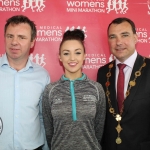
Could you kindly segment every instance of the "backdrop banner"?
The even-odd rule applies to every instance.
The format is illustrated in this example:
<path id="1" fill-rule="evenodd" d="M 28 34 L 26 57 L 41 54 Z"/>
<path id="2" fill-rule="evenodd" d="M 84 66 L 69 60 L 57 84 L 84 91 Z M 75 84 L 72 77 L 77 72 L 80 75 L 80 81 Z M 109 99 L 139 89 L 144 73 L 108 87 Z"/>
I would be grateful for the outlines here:
<path id="1" fill-rule="evenodd" d="M 139 39 L 136 48 L 139 54 L 144 55 L 142 56 L 150 57 L 150 0 L 0 0 L 0 14 L 1 18 L 0 25 L 0 34 L 1 42 L 0 57 L 5 53 L 4 40 L 4 26 L 7 19 L 13 15 L 17 15 L 20 14 L 28 16 L 32 20 L 34 21 L 37 27 L 37 37 L 35 47 L 31 51 L 30 58 L 31 60 L 47 69 L 51 77 L 51 82 L 58 80 L 64 72 L 61 64 L 58 59 L 59 45 L 62 39 L 62 35 L 66 30 L 81 29 L 85 32 L 86 40 L 85 38 L 86 56 L 85 62 L 83 66 L 83 72 L 87 74 L 90 79 L 96 80 L 97 72 L 98 68 L 104 65 L 110 61 L 114 59 L 109 50 L 107 39 L 107 27 L 110 22 L 115 18 L 120 17 L 127 17 L 134 21 L 136 26 L 137 34 Z"/>

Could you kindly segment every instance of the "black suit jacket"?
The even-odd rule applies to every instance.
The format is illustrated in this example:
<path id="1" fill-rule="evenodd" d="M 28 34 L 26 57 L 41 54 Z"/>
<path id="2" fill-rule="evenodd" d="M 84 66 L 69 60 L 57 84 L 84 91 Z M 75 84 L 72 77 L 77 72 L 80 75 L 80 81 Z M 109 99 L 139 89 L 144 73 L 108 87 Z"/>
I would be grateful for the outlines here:
<path id="1" fill-rule="evenodd" d="M 121 140 L 122 138 L 122 143 L 118 145 L 115 141 L 117 137 L 117 132 L 116 130 L 117 122 L 114 117 L 110 114 L 109 110 L 108 101 L 106 106 L 107 108 L 105 125 L 104 132 L 102 140 L 102 146 L 103 150 L 150 150 L 150 59 L 146 58 L 145 63 L 146 61 L 146 67 L 143 68 L 141 76 L 138 77 L 136 81 L 136 85 L 131 89 L 130 94 L 126 99 L 124 102 L 124 111 L 122 115 L 121 127 L 123 128 L 123 129 L 120 134 Z M 114 66 L 111 71 L 110 84 L 109 88 L 110 92 L 110 97 L 112 104 L 113 108 L 115 108 L 115 110 L 118 114 L 118 107 L 116 98 L 115 81 L 115 74 L 116 66 L 115 68 L 115 63 L 114 61 Z M 102 67 L 98 70 L 97 81 L 102 84 L 103 87 L 106 92 L 106 89 L 105 84 L 107 79 L 106 74 L 109 70 L 108 67 L 110 63 Z M 139 70 L 143 63 L 143 57 L 139 55 L 138 55 L 134 65 L 130 80 L 134 80 L 135 72 Z"/>

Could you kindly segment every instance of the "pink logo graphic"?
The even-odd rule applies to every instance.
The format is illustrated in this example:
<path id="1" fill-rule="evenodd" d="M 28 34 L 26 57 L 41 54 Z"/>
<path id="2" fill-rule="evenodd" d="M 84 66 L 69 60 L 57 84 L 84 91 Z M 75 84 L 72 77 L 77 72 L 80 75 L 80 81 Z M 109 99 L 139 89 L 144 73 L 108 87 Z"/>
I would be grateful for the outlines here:
<path id="1" fill-rule="evenodd" d="M 148 13 L 150 16 L 150 0 L 147 1 L 148 9 Z"/>
<path id="2" fill-rule="evenodd" d="M 45 7 L 44 2 L 46 1 L 44 0 L 23 0 L 23 4 L 21 8 L 24 8 L 22 10 L 24 13 L 26 9 L 31 9 L 33 13 L 34 12 L 36 11 L 37 12 L 42 12 Z"/>
<path id="3" fill-rule="evenodd" d="M 121 13 L 119 14 L 123 14 L 127 13 L 128 8 L 127 5 L 128 5 L 127 0 L 108 0 L 107 5 L 107 9 L 106 7 L 107 13 L 111 13 L 109 12 L 113 10 L 117 13 L 115 14 Z"/>
<path id="4" fill-rule="evenodd" d="M 45 59 L 46 59 L 44 54 L 43 53 L 40 57 L 39 54 L 35 54 L 35 57 L 31 52 L 30 56 L 30 60 L 43 67 L 46 65 Z"/>
<path id="5" fill-rule="evenodd" d="M 85 36 L 85 38 L 87 38 L 86 31 L 87 33 L 86 26 L 80 27 L 81 26 L 77 26 L 75 29 L 75 26 L 69 27 L 68 25 L 65 31 L 66 32 L 68 30 L 72 31 L 72 30 L 76 29 L 80 29 L 84 32 Z"/>
<path id="6" fill-rule="evenodd" d="M 109 58 L 109 62 L 113 61 L 113 60 L 117 58 L 112 54 L 111 54 Z"/>

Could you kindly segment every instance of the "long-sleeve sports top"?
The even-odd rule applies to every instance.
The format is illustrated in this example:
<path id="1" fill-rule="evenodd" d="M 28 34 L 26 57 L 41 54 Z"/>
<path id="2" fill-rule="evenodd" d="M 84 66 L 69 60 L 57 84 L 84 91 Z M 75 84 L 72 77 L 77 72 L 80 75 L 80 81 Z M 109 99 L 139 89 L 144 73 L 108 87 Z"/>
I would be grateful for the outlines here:
<path id="1" fill-rule="evenodd" d="M 105 116 L 106 107 L 105 109 L 106 102 L 105 101 L 105 95 L 102 86 L 98 83 L 87 78 L 87 77 L 84 73 L 83 76 L 80 78 L 72 81 L 62 76 L 60 80 L 56 82 L 48 84 L 45 89 L 43 96 L 43 115 L 46 134 L 48 144 L 51 150 L 101 150 L 100 143 L 103 131 Z"/>

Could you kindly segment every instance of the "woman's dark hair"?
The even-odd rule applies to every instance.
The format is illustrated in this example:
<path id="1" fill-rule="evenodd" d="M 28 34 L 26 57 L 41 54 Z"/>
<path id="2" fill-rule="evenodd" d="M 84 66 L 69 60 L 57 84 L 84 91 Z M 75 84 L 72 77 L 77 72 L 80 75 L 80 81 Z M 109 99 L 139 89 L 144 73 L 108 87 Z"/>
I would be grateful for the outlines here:
<path id="1" fill-rule="evenodd" d="M 36 32 L 37 34 L 36 26 L 33 21 L 32 21 L 27 17 L 23 15 L 15 15 L 17 16 L 13 16 L 7 20 L 6 19 L 6 23 L 4 29 L 5 34 L 7 29 L 7 28 L 9 24 L 16 25 L 20 24 L 21 23 L 25 23 L 29 24 L 29 25 L 31 28 L 31 43 L 36 37 Z"/>
<path id="2" fill-rule="evenodd" d="M 136 34 L 136 30 L 134 22 L 128 18 L 123 17 L 121 18 L 117 18 L 112 21 L 108 26 L 107 31 L 107 35 L 109 31 L 109 29 L 111 24 L 120 24 L 124 22 L 128 22 L 131 26 L 133 33 Z"/>
<path id="3" fill-rule="evenodd" d="M 83 31 L 79 29 L 75 29 L 71 31 L 69 30 L 64 33 L 63 38 L 60 44 L 59 49 L 59 53 L 60 55 L 60 50 L 62 45 L 65 41 L 72 40 L 76 40 L 80 42 L 81 42 L 82 45 L 84 49 L 84 53 L 85 52 L 85 48 L 84 43 L 85 36 Z"/>

